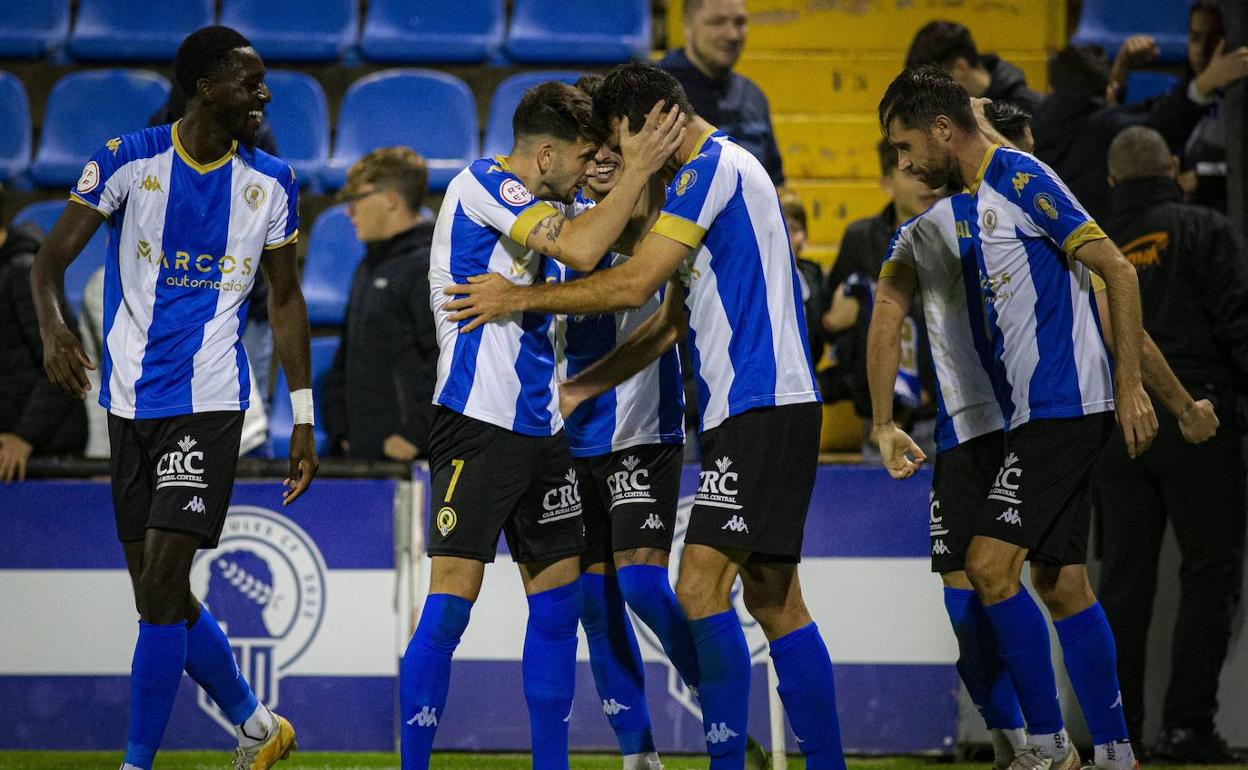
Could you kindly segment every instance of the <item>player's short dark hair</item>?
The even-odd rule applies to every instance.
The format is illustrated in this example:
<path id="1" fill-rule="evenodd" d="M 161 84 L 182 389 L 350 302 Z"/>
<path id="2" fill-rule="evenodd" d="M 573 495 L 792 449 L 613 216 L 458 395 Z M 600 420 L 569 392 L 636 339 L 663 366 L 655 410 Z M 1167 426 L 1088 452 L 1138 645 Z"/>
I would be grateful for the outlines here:
<path id="1" fill-rule="evenodd" d="M 670 73 L 651 64 L 640 62 L 630 62 L 617 66 L 608 72 L 593 99 L 595 118 L 602 126 L 609 127 L 613 119 L 628 117 L 631 132 L 639 131 L 649 112 L 658 101 L 664 101 L 666 110 L 678 106 L 687 117 L 695 113 L 683 87 Z"/>
<path id="2" fill-rule="evenodd" d="M 234 49 L 251 47 L 251 42 L 244 36 L 232 28 L 218 25 L 201 28 L 187 36 L 180 45 L 174 61 L 174 72 L 178 85 L 188 98 L 195 96 L 199 79 L 213 77 L 230 64 L 229 55 Z"/>
<path id="3" fill-rule="evenodd" d="M 604 79 L 604 75 L 597 73 L 589 73 L 581 76 L 575 81 L 574 86 L 587 94 L 592 100 L 600 88 Z"/>
<path id="4" fill-rule="evenodd" d="M 876 146 L 878 159 L 880 167 L 881 176 L 888 176 L 898 167 L 898 154 L 896 149 L 885 139 L 881 139 Z"/>
<path id="5" fill-rule="evenodd" d="M 932 64 L 919 67 L 906 69 L 892 81 L 878 106 L 878 116 L 881 130 L 886 136 L 891 122 L 898 119 L 904 128 L 927 129 L 940 114 L 947 117 L 958 127 L 968 131 L 975 131 L 977 126 L 970 104 L 968 92 L 947 73 Z"/>
<path id="6" fill-rule="evenodd" d="M 979 56 L 969 29 L 963 25 L 952 21 L 937 20 L 924 25 L 915 35 L 906 56 L 905 67 L 910 68 L 931 64 L 948 70 L 957 58 L 964 58 L 970 66 L 976 66 L 979 62 Z"/>
<path id="7" fill-rule="evenodd" d="M 1015 103 L 1003 101 L 989 103 L 985 109 L 985 114 L 992 126 L 1005 138 L 1016 146 L 1021 146 L 1025 138 L 1025 131 L 1030 123 L 1033 115 Z"/>
<path id="8" fill-rule="evenodd" d="M 1099 97 L 1104 96 L 1109 82 L 1110 67 L 1103 49 L 1099 46 L 1067 46 L 1054 54 L 1048 65 L 1050 84 L 1053 90 L 1073 92 Z"/>
<path id="9" fill-rule="evenodd" d="M 573 142 L 582 137 L 600 145 L 605 138 L 605 132 L 594 120 L 593 101 L 583 90 L 559 81 L 547 81 L 527 90 L 522 97 L 514 112 L 512 121 L 514 138 L 518 142 L 523 137 L 546 135 L 567 142 Z"/>

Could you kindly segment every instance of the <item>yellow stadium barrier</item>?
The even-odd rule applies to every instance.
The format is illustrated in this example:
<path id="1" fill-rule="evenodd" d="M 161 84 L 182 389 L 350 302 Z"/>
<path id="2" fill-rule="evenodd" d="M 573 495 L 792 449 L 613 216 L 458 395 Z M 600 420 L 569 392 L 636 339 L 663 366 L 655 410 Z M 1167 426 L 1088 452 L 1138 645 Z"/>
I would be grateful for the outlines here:
<path id="1" fill-rule="evenodd" d="M 880 176 L 876 146 L 881 136 L 875 116 L 870 114 L 832 115 L 809 115 L 773 114 L 773 123 L 780 152 L 783 159 L 786 178 L 795 179 L 827 178 L 874 179 Z"/>
<path id="2" fill-rule="evenodd" d="M 795 180 L 789 182 L 787 186 L 797 192 L 806 206 L 808 222 L 808 238 L 812 243 L 825 244 L 839 243 L 845 228 L 849 222 L 879 213 L 887 203 L 887 198 L 876 182 L 829 180 Z"/>

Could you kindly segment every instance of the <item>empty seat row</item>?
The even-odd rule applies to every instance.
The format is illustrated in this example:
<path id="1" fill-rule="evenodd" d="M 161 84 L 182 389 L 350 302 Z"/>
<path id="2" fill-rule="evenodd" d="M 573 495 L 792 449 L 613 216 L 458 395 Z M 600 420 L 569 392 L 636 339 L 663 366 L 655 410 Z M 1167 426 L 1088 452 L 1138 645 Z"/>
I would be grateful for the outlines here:
<path id="1" fill-rule="evenodd" d="M 461 79 L 433 70 L 396 69 L 378 72 L 354 82 L 343 97 L 338 119 L 338 135 L 331 155 L 328 107 L 323 89 L 315 79 L 302 72 L 271 70 L 266 79 L 273 98 L 266 111 L 282 157 L 291 163 L 301 184 L 331 191 L 340 188 L 351 165 L 362 155 L 380 146 L 411 145 L 428 160 L 430 189 L 443 190 L 458 171 L 479 155 L 477 112 L 472 93 Z M 0 183 L 12 183 L 28 170 L 32 183 L 45 187 L 68 186 L 76 180 L 86 159 L 109 138 L 142 128 L 168 98 L 171 86 L 163 76 L 146 70 L 75 71 L 56 82 L 49 95 L 39 149 L 31 163 L 31 122 L 25 89 L 16 77 L 0 71 Z M 504 153 L 511 147 L 511 115 L 525 89 L 551 78 L 572 83 L 581 73 L 560 71 L 518 74 L 503 81 L 492 97 L 484 144 L 487 154 Z"/>
<path id="2" fill-rule="evenodd" d="M 235 28 L 250 39 L 268 61 L 332 62 L 358 49 L 361 58 L 381 63 L 476 62 L 498 59 L 535 63 L 560 62 L 606 63 L 644 57 L 651 47 L 650 16 L 647 0 L 614 0 L 588 11 L 579 0 L 513 0 L 510 26 L 506 26 L 504 0 L 369 0 L 367 16 L 361 25 L 360 0 L 222 0 L 218 23 Z M 171 61 L 183 37 L 196 29 L 214 23 L 214 0 L 164 0 L 157 6 L 132 0 L 79 0 L 76 18 L 70 24 L 70 0 L 42 0 L 10 4 L 0 36 L 0 57 L 38 57 L 63 48 L 75 59 L 85 61 Z"/>

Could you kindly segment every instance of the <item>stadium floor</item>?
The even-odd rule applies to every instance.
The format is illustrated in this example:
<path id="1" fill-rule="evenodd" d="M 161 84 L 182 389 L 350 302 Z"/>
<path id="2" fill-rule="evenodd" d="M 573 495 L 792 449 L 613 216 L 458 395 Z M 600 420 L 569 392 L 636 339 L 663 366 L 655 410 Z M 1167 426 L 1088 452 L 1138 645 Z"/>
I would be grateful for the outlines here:
<path id="1" fill-rule="evenodd" d="M 121 752 L 62 752 L 40 751 L 22 752 L 0 752 L 0 770 L 113 770 L 120 764 Z M 398 770 L 397 754 L 371 753 L 330 753 L 300 752 L 277 765 L 275 770 Z M 432 766 L 437 770 L 527 770 L 531 767 L 528 755 L 469 754 L 447 753 L 436 755 Z M 968 764 L 948 762 L 940 759 L 916 757 L 883 757 L 867 759 L 849 759 L 848 764 L 850 770 L 986 770 L 988 763 Z M 219 770 L 228 766 L 229 756 L 226 752 L 171 751 L 161 753 L 157 765 L 158 770 Z M 617 770 L 620 766 L 619 756 L 575 754 L 571 761 L 571 770 Z M 709 764 L 706 758 L 675 755 L 663 758 L 667 770 L 705 770 Z M 805 765 L 800 757 L 789 757 L 788 770 L 803 770 Z M 1248 765 L 1224 766 L 1218 770 L 1248 770 Z M 1168 766 L 1167 770 L 1184 770 L 1184 766 Z"/>

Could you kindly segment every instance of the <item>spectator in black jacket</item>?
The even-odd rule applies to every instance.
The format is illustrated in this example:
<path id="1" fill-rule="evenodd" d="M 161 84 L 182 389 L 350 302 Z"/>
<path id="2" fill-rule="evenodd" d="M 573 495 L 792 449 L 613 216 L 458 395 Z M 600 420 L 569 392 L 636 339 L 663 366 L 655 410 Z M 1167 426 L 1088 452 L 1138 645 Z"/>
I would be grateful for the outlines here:
<path id="1" fill-rule="evenodd" d="M 1027 86 L 1024 73 L 1017 67 L 991 54 L 980 54 L 967 27 L 954 21 L 931 21 L 917 32 L 907 53 L 905 67 L 910 68 L 929 64 L 939 66 L 947 72 L 972 96 L 1010 102 L 1033 114 L 1040 100 L 1040 95 Z"/>
<path id="2" fill-rule="evenodd" d="M 1120 432 L 1106 447 L 1094 476 L 1094 494 L 1099 515 L 1102 568 L 1098 595 L 1116 635 L 1122 701 L 1132 743 L 1142 740 L 1147 635 L 1156 585 L 1159 552 L 1168 520 L 1174 529 L 1181 555 L 1181 599 L 1173 637 L 1170 678 L 1163 709 L 1161 735 L 1153 750 L 1155 757 L 1182 764 L 1230 763 L 1236 760 L 1214 728 L 1219 674 L 1226 656 L 1241 585 L 1246 517 L 1245 468 L 1235 410 L 1236 394 L 1248 391 L 1248 247 L 1227 218 L 1210 209 L 1184 203 L 1176 179 L 1178 166 L 1160 133 L 1137 126 L 1123 131 L 1110 146 L 1109 171 L 1114 180 L 1113 214 L 1101 223 L 1138 271 L 1143 324 L 1192 398 L 1212 401 L 1221 424 L 1213 438 L 1199 445 L 1184 443 L 1181 420 L 1158 409 L 1160 429 L 1150 451 L 1130 461 Z"/>
<path id="3" fill-rule="evenodd" d="M 28 458 L 39 455 L 81 454 L 88 438 L 86 412 L 82 402 L 59 391 L 49 380 L 43 371 L 43 347 L 33 303 L 30 275 L 35 254 L 43 240 L 38 226 L 26 224 L 9 231 L 0 226 L 0 482 L 24 480 Z M 61 297 L 62 311 L 71 330 L 76 326 L 67 301 Z"/>
<path id="4" fill-rule="evenodd" d="M 438 351 L 428 280 L 429 256 L 435 222 L 421 218 L 421 207 L 427 188 L 428 172 L 424 159 L 408 147 L 387 147 L 368 153 L 351 168 L 343 194 L 358 239 L 366 244 L 366 255 L 354 274 L 341 342 L 323 392 L 325 423 L 335 451 L 352 459 L 412 461 L 426 455 Z"/>

